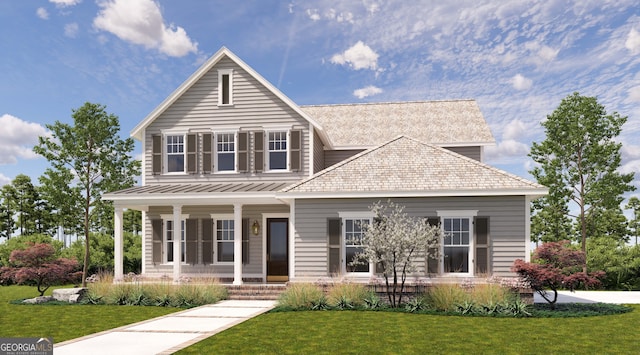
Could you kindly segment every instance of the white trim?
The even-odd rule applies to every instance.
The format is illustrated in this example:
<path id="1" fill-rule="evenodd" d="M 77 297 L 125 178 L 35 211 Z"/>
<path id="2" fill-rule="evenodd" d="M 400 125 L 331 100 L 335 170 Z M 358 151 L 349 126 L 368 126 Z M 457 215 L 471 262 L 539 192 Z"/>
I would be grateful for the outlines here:
<path id="1" fill-rule="evenodd" d="M 141 186 L 145 186 L 146 184 L 146 178 L 147 172 L 146 165 L 147 157 L 147 153 L 153 154 L 153 152 L 147 152 L 146 147 L 146 140 L 142 138 L 141 143 L 141 147 L 142 151 L 141 158 Z M 153 174 L 153 167 L 152 167 L 149 172 L 149 173 Z M 143 136 L 146 136 L 146 130 L 143 130 Z M 142 265 L 145 265 L 143 261 Z M 143 267 L 142 271 L 143 269 L 144 271 L 144 266 Z M 145 235 L 143 232 L 143 236 Z M 152 136 L 151 139 L 153 139 Z M 162 148 L 161 151 L 162 153 Z"/>
<path id="2" fill-rule="evenodd" d="M 525 196 L 525 260 L 526 262 L 530 262 L 531 256 L 531 199 L 529 196 Z"/>
<path id="3" fill-rule="evenodd" d="M 309 158 L 307 162 L 308 172 L 308 176 L 311 177 L 314 175 L 315 165 L 315 137 L 313 124 L 309 123 L 309 149 L 308 147 L 309 153 Z M 301 166 L 301 170 L 303 170 L 304 166 Z"/>
<path id="4" fill-rule="evenodd" d="M 457 219 L 467 219 L 469 227 L 469 237 L 467 262 L 468 266 L 468 272 L 444 272 L 444 243 L 440 242 L 440 255 L 441 255 L 439 268 L 444 276 L 455 277 L 465 277 L 474 276 L 475 270 L 475 230 L 474 217 L 478 215 L 478 210 L 436 210 L 437 215 L 440 219 L 440 226 L 441 226 L 444 238 L 444 218 Z"/>
<path id="5" fill-rule="evenodd" d="M 295 223 L 295 200 L 290 201 L 290 211 L 288 219 L 289 223 L 289 250 L 288 254 L 289 264 L 289 280 L 294 279 L 295 271 L 295 238 L 296 234 Z"/>
<path id="6" fill-rule="evenodd" d="M 274 218 L 286 218 L 290 220 L 290 213 L 262 213 L 262 222 L 261 226 L 262 234 L 262 243 L 263 251 L 262 249 L 263 271 L 263 278 L 266 283 L 267 273 L 267 265 L 266 261 L 267 257 L 267 219 Z M 289 275 L 290 279 L 293 276 Z"/>
<path id="7" fill-rule="evenodd" d="M 233 106 L 233 69 L 218 69 L 218 89 L 217 96 L 218 94 L 217 106 Z M 223 81 L 222 79 L 224 75 L 229 75 L 229 83 L 228 81 L 229 87 L 228 86 L 229 94 L 229 103 L 223 103 Z"/>
<path id="8" fill-rule="evenodd" d="M 141 228 L 142 244 L 141 261 L 142 259 L 141 268 L 141 273 L 142 275 L 146 274 L 146 253 L 147 255 L 146 242 L 147 231 L 146 229 L 147 213 L 144 209 L 141 212 Z M 153 245 L 153 236 L 151 236 L 151 242 Z M 153 250 L 153 246 L 152 244 L 152 248 Z"/>
<path id="9" fill-rule="evenodd" d="M 238 131 L 228 130 L 230 131 L 219 131 L 213 132 L 213 150 L 213 154 L 214 174 L 223 174 L 238 173 Z M 234 158 L 233 166 L 233 170 L 219 170 L 218 155 L 219 154 L 218 147 L 218 134 L 232 134 L 234 138 L 233 142 L 234 148 L 233 154 Z"/>
<path id="10" fill-rule="evenodd" d="M 347 247 L 346 242 L 346 219 L 368 219 L 370 224 L 373 223 L 374 213 L 370 211 L 355 211 L 353 212 L 338 212 L 338 214 L 341 219 L 341 231 L 340 240 L 341 246 L 340 250 L 341 266 L 341 273 L 349 277 L 364 278 L 370 278 L 375 272 L 375 264 L 370 262 L 368 272 L 347 272 L 346 267 L 347 263 L 346 252 Z"/>
<path id="11" fill-rule="evenodd" d="M 276 192 L 276 198 L 299 199 L 322 199 L 345 198 L 375 198 L 398 197 L 447 197 L 462 196 L 466 197 L 477 196 L 530 196 L 534 198 L 542 197 L 548 194 L 548 188 L 533 188 L 529 189 L 490 189 L 478 190 L 474 189 L 440 190 L 406 191 L 389 191 L 341 192 L 325 191 L 317 192 Z"/>
<path id="12" fill-rule="evenodd" d="M 218 258 L 217 249 L 218 245 L 217 234 L 217 220 L 230 220 L 234 221 L 234 234 L 237 227 L 234 220 L 234 214 L 210 214 L 212 221 L 213 243 L 213 263 L 210 265 L 233 265 L 234 262 L 222 261 L 223 262 L 218 261 L 217 256 Z M 234 261 L 236 256 L 234 251 Z M 229 242 L 228 240 L 223 242 Z M 235 241 L 235 234 L 234 239 Z"/>

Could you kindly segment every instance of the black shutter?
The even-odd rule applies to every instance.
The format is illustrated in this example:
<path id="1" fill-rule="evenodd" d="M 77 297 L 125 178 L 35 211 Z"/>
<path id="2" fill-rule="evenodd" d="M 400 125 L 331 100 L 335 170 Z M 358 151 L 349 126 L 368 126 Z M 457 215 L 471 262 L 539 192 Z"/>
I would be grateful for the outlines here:
<path id="1" fill-rule="evenodd" d="M 250 229 L 249 218 L 243 218 L 242 221 L 242 263 L 246 265 L 247 264 L 249 263 L 249 247 Z"/>
<path id="2" fill-rule="evenodd" d="M 186 237 L 186 263 L 193 265 L 197 263 L 198 256 L 197 253 L 197 239 L 198 219 L 186 219 L 186 231 L 185 229 Z"/>
<path id="3" fill-rule="evenodd" d="M 248 132 L 238 132 L 238 172 L 248 172 L 249 168 L 248 149 Z"/>
<path id="4" fill-rule="evenodd" d="M 264 169 L 264 131 L 254 131 L 254 172 L 262 172 Z"/>
<path id="5" fill-rule="evenodd" d="M 341 219 L 339 218 L 329 218 L 327 222 L 327 229 L 328 251 L 329 255 L 328 260 L 328 272 L 329 276 L 333 275 L 337 275 L 341 273 L 342 268 L 341 251 L 341 232 L 342 234 Z"/>
<path id="6" fill-rule="evenodd" d="M 487 274 L 490 272 L 489 267 L 489 219 L 485 217 L 476 217 L 474 222 L 475 232 L 475 271 L 476 275 L 481 274 Z"/>
<path id="7" fill-rule="evenodd" d="M 158 264 L 162 263 L 162 252 L 163 240 L 162 236 L 163 232 L 163 221 L 160 219 L 151 220 L 152 228 L 152 260 L 153 264 Z"/>
<path id="8" fill-rule="evenodd" d="M 203 150 L 202 154 L 203 164 L 203 173 L 211 173 L 213 167 L 212 152 L 212 134 L 209 133 L 201 135 L 203 140 L 202 143 Z"/>
<path id="9" fill-rule="evenodd" d="M 429 256 L 427 260 L 427 274 L 434 275 L 439 274 L 439 248 L 430 248 L 429 252 Z M 440 221 L 439 217 L 427 217 L 426 220 L 427 223 L 432 226 L 440 226 Z"/>
<path id="10" fill-rule="evenodd" d="M 301 145 L 302 133 L 300 130 L 292 130 L 290 133 L 290 170 L 296 172 L 301 169 L 301 151 L 302 143 Z"/>
<path id="11" fill-rule="evenodd" d="M 203 219 L 202 222 L 202 263 L 206 265 L 213 263 L 213 219 Z"/>
<path id="12" fill-rule="evenodd" d="M 152 175 L 158 175 L 162 173 L 162 135 L 152 135 Z"/>
<path id="13" fill-rule="evenodd" d="M 197 134 L 187 134 L 187 173 L 193 174 L 197 173 Z"/>

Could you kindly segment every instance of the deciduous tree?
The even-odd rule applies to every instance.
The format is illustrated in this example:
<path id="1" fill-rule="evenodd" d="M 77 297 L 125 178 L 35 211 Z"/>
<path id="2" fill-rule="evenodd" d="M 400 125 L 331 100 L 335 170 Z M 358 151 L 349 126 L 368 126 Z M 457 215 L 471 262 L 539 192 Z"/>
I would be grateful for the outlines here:
<path id="1" fill-rule="evenodd" d="M 43 185 L 50 184 L 49 191 L 59 188 L 67 194 L 50 195 L 55 199 L 55 206 L 73 205 L 66 208 L 70 211 L 82 210 L 82 224 L 85 243 L 85 252 L 83 266 L 83 286 L 85 286 L 88 268 L 90 264 L 90 234 L 92 221 L 106 202 L 100 199 L 103 193 L 117 190 L 133 186 L 135 176 L 139 175 L 140 162 L 131 157 L 134 146 L 134 141 L 130 138 L 124 140 L 119 137 L 119 122 L 117 116 L 107 113 L 104 105 L 87 103 L 72 112 L 73 126 L 59 121 L 47 126 L 51 133 L 51 137 L 40 137 L 38 146 L 34 147 L 35 152 L 45 157 L 53 165 L 45 171 L 46 178 L 41 181 Z"/>
<path id="2" fill-rule="evenodd" d="M 601 284 L 600 279 L 604 277 L 604 273 L 600 271 L 588 273 L 581 270 L 585 262 L 585 253 L 581 251 L 572 249 L 569 241 L 544 243 L 535 250 L 532 256 L 531 262 L 526 262 L 521 259 L 516 259 L 512 267 L 512 271 L 516 272 L 524 281 L 529 283 L 532 289 L 540 294 L 545 300 L 551 304 L 555 304 L 557 300 L 558 289 L 567 289 L 572 291 L 581 286 L 590 287 L 596 287 Z M 553 297 L 549 297 L 548 290 L 553 291 Z"/>
<path id="3" fill-rule="evenodd" d="M 557 214 L 549 211 L 569 211 L 576 210 L 577 214 L 569 215 L 575 219 L 575 224 L 579 231 L 579 239 L 582 251 L 586 254 L 586 240 L 589 235 L 589 225 L 593 226 L 595 220 L 609 210 L 619 209 L 624 193 L 635 189 L 630 183 L 633 179 L 633 173 L 623 174 L 617 171 L 621 164 L 620 143 L 615 141 L 627 119 L 617 113 L 607 114 L 603 105 L 599 104 L 595 97 L 586 97 L 575 93 L 563 99 L 558 108 L 541 124 L 545 129 L 546 138 L 541 142 L 534 142 L 531 149 L 530 156 L 538 165 L 530 172 L 539 182 L 550 189 L 544 206 L 540 206 L 540 210 L 548 213 L 540 218 L 557 218 Z M 549 221 L 550 226 L 557 222 Z M 582 271 L 586 271 L 585 263 Z"/>
<path id="4" fill-rule="evenodd" d="M 76 271 L 78 267 L 77 261 L 72 259 L 60 258 L 55 257 L 55 249 L 52 245 L 44 243 L 34 244 L 23 250 L 15 250 L 11 253 L 10 262 L 10 267 L 4 267 L 0 274 L 3 279 L 9 278 L 14 282 L 18 284 L 32 284 L 36 286 L 41 297 L 51 285 L 60 284 L 77 281 L 80 273 Z"/>
<path id="5" fill-rule="evenodd" d="M 355 257 L 360 262 L 373 263 L 380 266 L 385 280 L 389 302 L 392 307 L 398 307 L 401 303 L 407 276 L 415 271 L 417 267 L 417 262 L 425 262 L 429 256 L 434 257 L 439 245 L 441 233 L 440 227 L 431 225 L 423 218 L 411 217 L 404 211 L 404 207 L 392 202 L 385 204 L 377 202 L 370 208 L 375 216 L 372 224 L 363 226 L 364 230 L 363 241 L 363 252 Z"/>
<path id="6" fill-rule="evenodd" d="M 635 237 L 635 245 L 638 245 L 638 236 L 640 233 L 640 200 L 635 196 L 630 198 L 625 208 L 627 209 L 631 209 L 633 214 L 633 218 L 629 222 L 629 229 L 631 236 Z"/>

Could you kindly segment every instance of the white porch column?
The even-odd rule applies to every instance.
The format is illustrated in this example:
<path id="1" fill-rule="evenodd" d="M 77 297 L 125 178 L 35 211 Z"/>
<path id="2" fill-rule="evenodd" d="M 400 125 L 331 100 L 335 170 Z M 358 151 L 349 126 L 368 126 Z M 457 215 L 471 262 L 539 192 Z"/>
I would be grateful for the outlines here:
<path id="1" fill-rule="evenodd" d="M 119 206 L 115 206 L 114 209 L 114 281 L 121 281 L 123 278 L 123 207 Z"/>
<path id="2" fill-rule="evenodd" d="M 174 283 L 178 283 L 180 279 L 181 273 L 181 267 L 182 259 L 181 261 L 182 249 L 182 223 L 181 225 L 182 205 L 173 205 L 173 237 L 173 275 Z"/>
<path id="3" fill-rule="evenodd" d="M 288 251 L 288 262 L 289 268 L 288 272 L 289 276 L 289 280 L 295 279 L 295 237 L 296 233 L 295 224 L 295 200 L 291 200 L 289 205 L 290 209 L 288 230 L 289 232 L 288 238 L 289 242 Z"/>
<path id="4" fill-rule="evenodd" d="M 233 285 L 240 285 L 243 283 L 242 278 L 242 204 L 234 204 L 234 278 Z"/>

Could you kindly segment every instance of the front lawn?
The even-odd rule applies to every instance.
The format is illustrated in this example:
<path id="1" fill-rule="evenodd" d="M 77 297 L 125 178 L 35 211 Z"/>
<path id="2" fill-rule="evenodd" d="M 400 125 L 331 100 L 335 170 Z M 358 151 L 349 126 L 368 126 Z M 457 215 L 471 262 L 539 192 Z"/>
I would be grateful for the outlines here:
<path id="1" fill-rule="evenodd" d="M 0 291 L 0 336 L 5 337 L 53 337 L 55 343 L 57 343 L 90 334 L 183 310 L 178 308 L 93 305 L 33 305 L 11 304 L 9 302 L 20 299 L 34 297 L 39 295 L 33 286 L 1 286 Z M 55 287 L 51 287 L 46 294 L 50 295 Z"/>
<path id="2" fill-rule="evenodd" d="M 274 312 L 256 317 L 180 351 L 179 354 L 347 354 L 409 354 L 413 353 L 456 354 L 628 354 L 638 352 L 638 337 L 632 326 L 640 323 L 640 306 L 634 305 L 632 312 L 616 315 L 575 318 L 509 318 L 446 316 L 387 312 L 359 311 L 320 311 Z"/>

